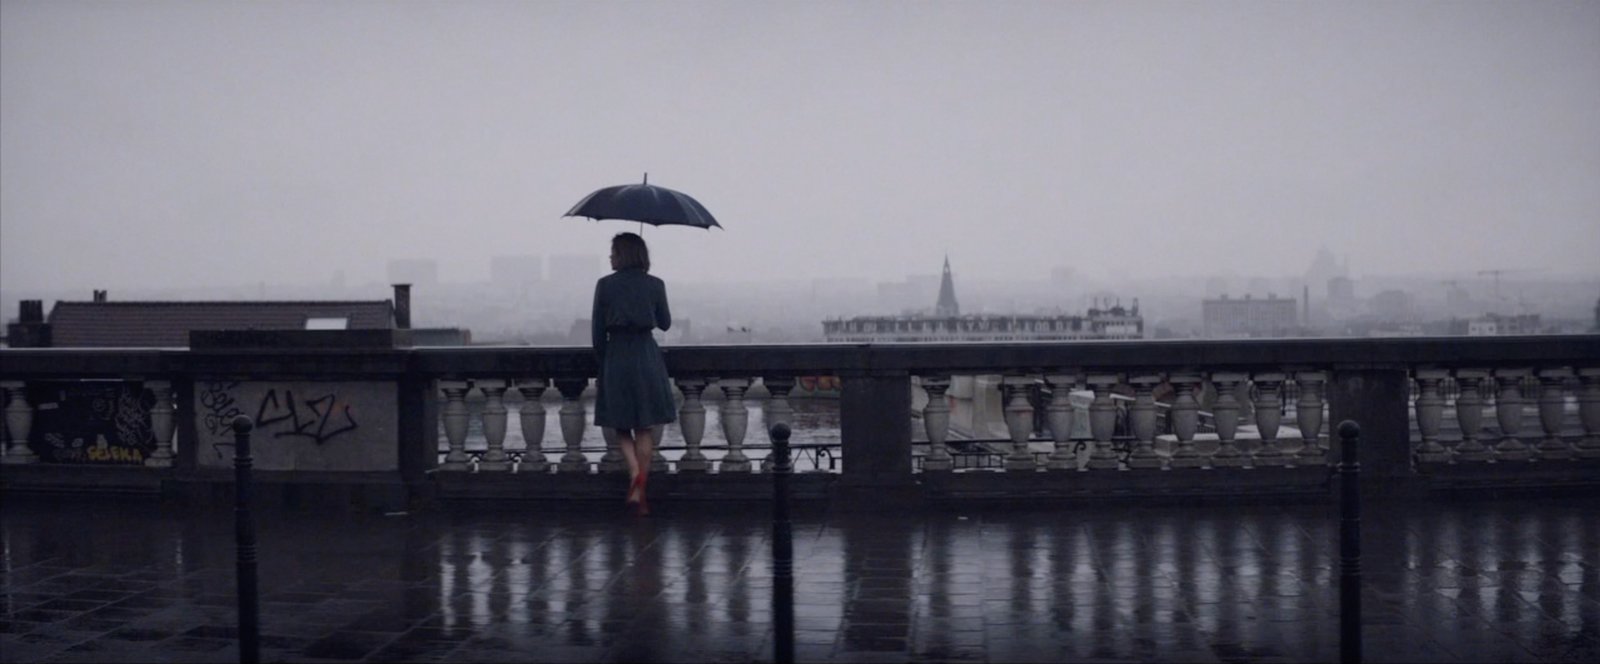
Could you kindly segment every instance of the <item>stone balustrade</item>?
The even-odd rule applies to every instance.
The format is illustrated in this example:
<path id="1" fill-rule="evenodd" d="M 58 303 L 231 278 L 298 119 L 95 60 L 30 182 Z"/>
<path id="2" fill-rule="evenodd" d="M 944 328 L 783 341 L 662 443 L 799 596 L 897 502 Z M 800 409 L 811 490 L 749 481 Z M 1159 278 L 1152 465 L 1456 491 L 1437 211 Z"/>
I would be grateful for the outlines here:
<path id="1" fill-rule="evenodd" d="M 765 425 L 789 419 L 796 376 L 835 375 L 841 377 L 838 486 L 877 490 L 921 490 L 944 495 L 1046 493 L 1065 486 L 1155 488 L 1169 485 L 1226 487 L 1291 477 L 1321 491 L 1330 454 L 1329 425 L 1346 418 L 1359 420 L 1374 448 L 1362 461 L 1374 482 L 1532 482 L 1536 477 L 1520 467 L 1600 481 L 1600 335 L 1562 337 L 1153 341 L 940 345 L 930 344 L 673 347 L 666 356 L 681 402 L 674 430 L 683 443 L 651 460 L 657 470 L 688 479 L 765 473 L 765 432 L 752 432 L 748 392 L 762 387 Z M 290 476 L 312 472 L 388 473 L 412 487 L 443 477 L 620 475 L 623 465 L 613 436 L 607 436 L 603 454 L 583 444 L 592 421 L 583 394 L 596 370 L 590 352 L 575 348 L 393 348 L 283 351 L 0 349 L 0 383 L 7 433 L 0 459 L 11 469 L 52 466 L 38 454 L 31 386 L 41 381 L 120 380 L 137 388 L 153 445 L 141 464 L 150 471 L 187 477 L 215 469 L 229 451 L 205 432 L 220 400 L 249 392 L 247 410 L 292 403 L 287 415 L 268 417 L 283 445 L 301 446 L 282 468 Z M 952 440 L 950 398 L 953 376 L 996 375 L 1006 439 Z M 362 447 L 390 448 L 381 455 L 340 456 L 338 441 L 358 438 Z M 918 415 L 926 443 L 912 441 L 912 389 L 927 397 Z M 980 473 L 961 460 L 975 453 L 995 457 Z M 467 450 L 468 429 L 481 428 L 483 449 Z M 709 413 L 715 413 L 717 445 L 706 444 Z M 560 400 L 553 427 L 541 402 Z M 506 447 L 513 426 L 527 446 Z"/>
<path id="2" fill-rule="evenodd" d="M 583 397 L 591 382 L 583 379 L 492 379 L 445 379 L 437 382 L 442 399 L 443 458 L 439 471 L 488 473 L 499 472 L 572 474 L 619 473 L 626 467 L 614 432 L 606 428 L 599 431 L 606 447 L 600 459 L 591 461 L 582 442 L 593 425 L 590 407 Z M 676 428 L 684 444 L 671 461 L 663 452 L 666 424 L 653 428 L 656 442 L 651 470 L 692 474 L 752 473 L 771 470 L 764 454 L 759 467 L 746 451 L 750 417 L 745 395 L 756 384 L 765 389 L 765 422 L 768 427 L 780 422 L 790 423 L 793 410 L 788 400 L 796 382 L 792 376 L 770 376 L 755 378 L 681 377 L 673 379 L 681 398 Z M 506 435 L 512 413 L 505 403 L 505 394 L 514 388 L 521 396 L 522 406 L 516 410 L 523 446 L 514 450 L 506 447 Z M 716 458 L 706 455 L 707 390 L 715 390 L 719 447 Z M 547 441 L 544 395 L 553 384 L 561 399 L 555 442 Z M 469 400 L 476 398 L 484 401 L 478 417 L 486 448 L 468 451 Z"/>
<path id="3" fill-rule="evenodd" d="M 1328 380 L 1325 371 L 1211 372 L 1173 372 L 1142 371 L 1126 374 L 1089 372 L 1006 376 L 1000 385 L 1005 405 L 1004 421 L 1010 438 L 1001 468 L 1006 472 L 1299 467 L 1328 465 L 1322 385 Z M 925 473 L 954 471 L 946 443 L 949 439 L 949 407 L 944 397 L 953 377 L 932 373 L 920 378 L 928 399 L 922 415 L 930 448 L 921 468 Z M 1024 389 L 1035 382 L 1048 385 L 1048 451 L 1033 451 L 1041 442 L 1040 433 L 1032 431 L 1033 413 Z M 1078 442 L 1070 437 L 1076 415 L 1067 398 L 1072 391 L 1085 389 L 1094 395 L 1088 407 L 1088 453 L 1079 458 Z M 1197 388 L 1209 382 L 1218 392 L 1212 410 L 1216 434 L 1199 434 Z M 1128 433 L 1119 437 L 1115 432 L 1119 409 L 1111 395 L 1118 389 L 1134 394 L 1126 418 L 1130 424 Z M 1171 401 L 1170 431 L 1158 434 L 1156 391 L 1160 387 Z M 1249 419 L 1242 417 L 1238 394 L 1246 384 L 1254 386 Z M 1296 401 L 1286 405 L 1280 395 L 1289 383 L 1298 387 Z M 1283 429 L 1286 414 L 1296 427 Z M 1241 426 L 1250 430 L 1248 437 L 1240 436 Z M 1292 437 L 1279 439 L 1283 431 L 1292 431 Z"/>
<path id="4" fill-rule="evenodd" d="M 1418 464 L 1455 464 L 1529 462 L 1600 458 L 1600 367 L 1580 365 L 1575 371 L 1572 366 L 1423 368 L 1412 371 L 1419 395 L 1413 402 L 1417 438 L 1413 448 Z M 1537 398 L 1531 403 L 1524 397 L 1522 387 L 1529 377 L 1536 377 Z M 1525 426 L 1531 408 L 1534 412 L 1540 431 L 1529 431 Z M 1443 386 L 1452 381 L 1457 385 L 1449 400 L 1442 396 Z M 1453 418 L 1456 428 L 1454 435 L 1444 435 L 1444 427 Z M 1493 395 L 1490 401 L 1482 397 L 1486 391 Z M 1494 428 L 1485 427 L 1486 422 L 1493 422 Z"/>

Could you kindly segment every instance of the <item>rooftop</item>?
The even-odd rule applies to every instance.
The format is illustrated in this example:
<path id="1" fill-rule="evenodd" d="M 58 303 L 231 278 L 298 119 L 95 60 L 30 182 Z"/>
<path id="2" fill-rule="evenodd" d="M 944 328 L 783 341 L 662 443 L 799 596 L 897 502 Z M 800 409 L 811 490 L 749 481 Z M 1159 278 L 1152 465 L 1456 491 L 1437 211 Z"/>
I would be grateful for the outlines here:
<path id="1" fill-rule="evenodd" d="M 60 347 L 183 347 L 189 345 L 189 332 L 195 330 L 306 330 L 311 319 L 344 318 L 346 329 L 388 329 L 394 327 L 393 305 L 387 300 L 371 301 L 120 301 L 100 302 L 58 301 L 47 318 L 52 328 L 52 345 Z"/>

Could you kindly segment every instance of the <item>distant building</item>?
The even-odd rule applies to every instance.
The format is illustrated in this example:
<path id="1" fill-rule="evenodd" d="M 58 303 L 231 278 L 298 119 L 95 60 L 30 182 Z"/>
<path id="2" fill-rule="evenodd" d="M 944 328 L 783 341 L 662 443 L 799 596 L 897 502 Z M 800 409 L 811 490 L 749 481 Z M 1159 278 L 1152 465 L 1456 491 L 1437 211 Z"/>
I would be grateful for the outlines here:
<path id="1" fill-rule="evenodd" d="M 1136 306 L 1130 310 L 1119 306 L 1108 309 L 1090 309 L 1086 316 L 1066 315 L 973 315 L 945 318 L 921 315 L 899 316 L 868 316 L 823 321 L 824 335 L 829 342 L 976 342 L 999 341 L 1050 341 L 1104 339 L 1142 339 L 1144 334 L 1143 321 Z"/>
<path id="2" fill-rule="evenodd" d="M 1247 295 L 1243 298 L 1229 298 L 1226 294 L 1217 299 L 1204 299 L 1202 304 L 1203 332 L 1205 336 L 1215 338 L 1259 337 L 1286 336 L 1298 329 L 1297 318 L 1298 314 L 1296 300 L 1292 298 L 1278 298 L 1274 293 L 1265 299 L 1257 299 Z"/>
<path id="3" fill-rule="evenodd" d="M 935 307 L 934 316 L 942 318 L 959 317 L 959 305 L 955 296 L 953 282 L 948 256 L 946 256 L 944 263 L 938 298 Z"/>
<path id="4" fill-rule="evenodd" d="M 423 287 L 438 285 L 439 277 L 437 262 L 431 259 L 415 258 L 417 259 L 400 259 L 390 260 L 387 265 L 387 274 L 390 283 L 407 283 Z"/>
<path id="5" fill-rule="evenodd" d="M 1466 335 L 1471 336 L 1500 336 L 1537 334 L 1542 331 L 1541 315 L 1537 314 L 1503 315 L 1490 313 L 1466 321 Z"/>
<path id="6" fill-rule="evenodd" d="M 1348 277 L 1348 258 L 1342 264 L 1336 259 L 1332 252 L 1325 247 L 1321 247 L 1304 275 L 1305 282 L 1309 284 L 1329 284 L 1332 279 Z M 1330 291 L 1325 294 L 1332 298 L 1331 286 Z"/>
<path id="7" fill-rule="evenodd" d="M 1418 320 L 1419 313 L 1414 296 L 1407 291 L 1394 289 L 1382 291 L 1373 296 L 1369 304 L 1372 313 L 1377 320 L 1385 322 L 1414 322 Z"/>
<path id="8" fill-rule="evenodd" d="M 1345 276 L 1339 276 L 1328 279 L 1327 286 L 1328 298 L 1330 303 L 1341 304 L 1349 304 L 1355 302 L 1355 284 L 1353 280 Z"/>
<path id="9" fill-rule="evenodd" d="M 1327 283 L 1327 297 L 1322 306 L 1328 320 L 1335 321 L 1346 321 L 1361 317 L 1364 313 L 1361 309 L 1361 304 L 1356 298 L 1356 286 L 1354 281 L 1346 276 L 1338 276 L 1329 279 Z"/>
<path id="10" fill-rule="evenodd" d="M 893 316 L 864 316 L 823 321 L 825 340 L 832 342 L 978 342 L 1001 341 L 1049 341 L 1099 339 L 1141 339 L 1145 333 L 1136 299 L 1132 310 L 1117 306 L 1106 309 L 1091 308 L 1086 315 L 961 315 L 955 292 L 952 275 L 947 257 L 932 315 L 920 314 Z"/>

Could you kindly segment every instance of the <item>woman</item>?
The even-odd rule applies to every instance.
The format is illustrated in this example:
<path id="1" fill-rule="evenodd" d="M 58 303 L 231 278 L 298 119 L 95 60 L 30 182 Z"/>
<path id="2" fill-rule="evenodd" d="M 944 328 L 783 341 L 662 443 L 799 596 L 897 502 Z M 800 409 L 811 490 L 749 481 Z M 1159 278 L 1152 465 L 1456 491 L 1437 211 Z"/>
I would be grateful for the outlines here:
<path id="1" fill-rule="evenodd" d="M 647 246 L 640 235 L 624 232 L 613 237 L 610 258 L 613 274 L 601 278 L 596 285 L 592 317 L 592 342 L 599 366 L 595 419 L 596 425 L 614 429 L 631 478 L 626 503 L 635 505 L 639 515 L 647 514 L 646 487 L 655 442 L 650 427 L 675 421 L 674 399 L 662 354 L 652 335 L 652 328 L 670 329 L 671 319 L 663 281 L 648 274 L 650 263 Z"/>

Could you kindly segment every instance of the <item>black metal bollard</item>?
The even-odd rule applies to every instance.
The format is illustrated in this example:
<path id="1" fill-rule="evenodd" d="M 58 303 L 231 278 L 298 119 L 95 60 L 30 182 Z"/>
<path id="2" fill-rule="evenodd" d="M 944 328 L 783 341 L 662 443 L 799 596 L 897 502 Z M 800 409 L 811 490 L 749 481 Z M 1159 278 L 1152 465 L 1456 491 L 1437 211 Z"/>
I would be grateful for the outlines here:
<path id="1" fill-rule="evenodd" d="M 260 662 L 259 639 L 259 611 L 257 573 L 257 552 L 255 526 L 251 510 L 253 495 L 251 476 L 253 462 L 250 445 L 250 433 L 255 425 L 249 416 L 239 415 L 231 423 L 235 434 L 235 508 L 237 563 L 238 632 L 241 663 L 254 664 Z"/>
<path id="2" fill-rule="evenodd" d="M 1340 661 L 1347 664 L 1357 664 L 1362 661 L 1360 538 L 1361 507 L 1359 495 L 1359 443 L 1360 427 L 1355 421 L 1345 420 L 1339 424 L 1338 431 L 1341 441 L 1341 461 L 1338 467 L 1340 482 Z"/>
<path id="3" fill-rule="evenodd" d="M 792 536 L 789 511 L 789 483 L 793 471 L 789 451 L 790 428 L 780 421 L 770 429 L 774 462 L 772 466 L 774 494 L 773 517 L 773 572 L 774 660 L 781 664 L 794 663 L 794 605 Z"/>

